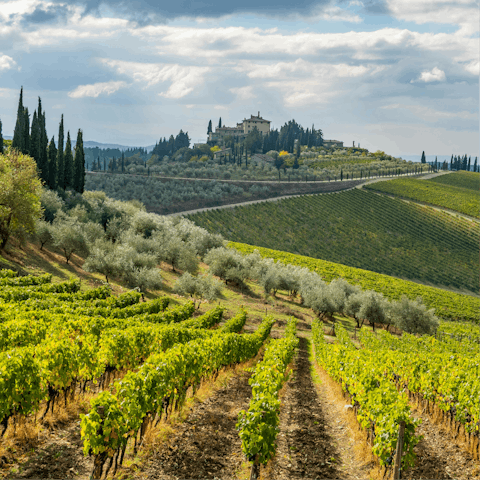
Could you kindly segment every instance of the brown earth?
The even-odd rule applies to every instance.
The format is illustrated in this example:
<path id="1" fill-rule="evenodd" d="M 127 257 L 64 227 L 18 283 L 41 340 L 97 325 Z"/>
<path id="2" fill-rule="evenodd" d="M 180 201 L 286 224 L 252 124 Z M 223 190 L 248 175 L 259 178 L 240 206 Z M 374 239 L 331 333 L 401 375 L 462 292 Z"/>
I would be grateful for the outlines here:
<path id="1" fill-rule="evenodd" d="M 237 422 L 240 410 L 247 409 L 251 394 L 251 388 L 248 383 L 251 373 L 244 371 L 239 371 L 219 390 L 202 403 L 196 404 L 185 422 L 175 426 L 175 431 L 167 441 L 160 441 L 145 450 L 144 457 L 134 475 L 134 479 L 155 479 L 160 480 L 193 479 L 220 479 L 225 480 L 236 479 L 243 468 L 242 464 L 245 460 L 241 448 L 241 442 L 235 426 Z"/>
<path id="2" fill-rule="evenodd" d="M 293 366 L 292 376 L 286 385 L 283 397 L 280 418 L 280 433 L 277 439 L 277 453 L 271 464 L 261 470 L 261 479 L 289 480 L 300 479 L 352 479 L 369 478 L 361 475 L 367 472 L 362 464 L 355 459 L 353 452 L 353 442 L 346 423 L 337 413 L 342 408 L 335 400 L 324 384 L 315 386 L 311 374 L 307 339 L 300 337 L 298 353 Z"/>
<path id="3" fill-rule="evenodd" d="M 419 408 L 412 404 L 413 417 L 422 419 L 422 424 L 417 428 L 416 432 L 424 437 L 415 448 L 417 458 L 415 467 L 409 469 L 402 474 L 402 479 L 409 480 L 427 479 L 444 480 L 450 479 L 461 480 L 476 480 L 480 479 L 480 462 L 474 460 L 472 456 L 460 447 L 451 439 L 448 431 L 440 425 L 433 423 L 430 417 Z"/>

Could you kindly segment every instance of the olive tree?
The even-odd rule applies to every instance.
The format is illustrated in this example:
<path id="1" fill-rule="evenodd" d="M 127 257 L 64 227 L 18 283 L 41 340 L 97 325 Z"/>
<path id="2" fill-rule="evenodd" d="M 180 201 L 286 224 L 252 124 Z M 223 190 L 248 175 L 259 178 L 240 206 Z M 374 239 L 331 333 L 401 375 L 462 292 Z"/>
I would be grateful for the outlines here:
<path id="1" fill-rule="evenodd" d="M 245 280 L 250 277 L 248 267 L 245 263 L 244 258 L 240 253 L 232 249 L 222 247 L 218 247 L 209 251 L 204 260 L 209 266 L 212 274 L 221 278 L 228 284 L 228 282 L 234 283 L 240 285 L 244 285 Z"/>
<path id="2" fill-rule="evenodd" d="M 55 219 L 52 225 L 51 229 L 54 245 L 62 250 L 66 260 L 67 265 L 74 253 L 80 254 L 84 254 L 88 252 L 87 244 L 82 225 L 74 219 L 63 215 L 59 215 Z"/>
<path id="3" fill-rule="evenodd" d="M 52 234 L 51 229 L 51 224 L 46 221 L 41 219 L 37 219 L 35 223 L 35 235 L 37 239 L 40 243 L 40 250 L 42 250 L 45 245 L 53 242 Z"/>
<path id="4" fill-rule="evenodd" d="M 402 296 L 401 300 L 392 303 L 391 311 L 395 326 L 404 331 L 413 334 L 433 334 L 438 326 L 438 319 L 434 313 L 434 309 L 427 310 L 427 309 L 420 297 L 413 301 L 404 296 Z"/>
<path id="5" fill-rule="evenodd" d="M 367 320 L 372 326 L 373 330 L 375 330 L 375 324 L 382 324 L 386 323 L 385 301 L 383 295 L 374 291 L 369 290 L 364 292 L 363 296 L 363 300 L 360 308 L 358 312 L 358 317 L 362 319 Z"/>
<path id="6" fill-rule="evenodd" d="M 35 229 L 35 220 L 41 217 L 41 204 L 40 200 L 41 190 L 41 183 L 37 175 L 37 169 L 35 160 L 29 156 L 21 154 L 16 150 L 9 149 L 6 154 L 0 154 L 0 250 L 4 249 L 11 235 L 16 235 L 22 239 L 26 233 L 33 233 Z"/>
<path id="7" fill-rule="evenodd" d="M 213 301 L 221 295 L 222 289 L 221 283 L 210 275 L 200 276 L 195 277 L 186 271 L 177 281 L 174 287 L 174 291 L 184 296 L 189 296 L 193 298 L 205 299 L 209 301 Z"/>

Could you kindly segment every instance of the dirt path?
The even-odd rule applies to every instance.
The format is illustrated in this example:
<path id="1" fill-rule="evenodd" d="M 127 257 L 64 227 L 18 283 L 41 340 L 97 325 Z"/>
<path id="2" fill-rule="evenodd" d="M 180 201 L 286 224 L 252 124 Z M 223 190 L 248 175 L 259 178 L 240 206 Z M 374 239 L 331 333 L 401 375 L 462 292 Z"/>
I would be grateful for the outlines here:
<path id="1" fill-rule="evenodd" d="M 286 386 L 280 418 L 280 433 L 277 439 L 277 454 L 268 467 L 262 470 L 262 479 L 288 480 L 301 479 L 363 479 L 368 478 L 367 470 L 355 460 L 353 448 L 354 442 L 348 430 L 348 426 L 339 414 L 342 408 L 329 393 L 326 385 L 314 385 L 311 374 L 307 339 L 300 337 L 299 349 L 293 369 L 293 374 Z"/>
<path id="2" fill-rule="evenodd" d="M 248 382 L 251 374 L 240 370 L 227 384 L 202 403 L 197 404 L 188 418 L 184 423 L 178 425 L 174 434 L 169 440 L 157 445 L 141 466 L 141 470 L 135 473 L 135 479 L 154 479 L 163 480 L 186 479 L 212 479 L 232 480 L 238 478 L 237 474 L 242 468 L 242 464 L 245 460 L 241 448 L 241 442 L 235 427 L 240 409 L 247 409 L 251 394 L 251 388 Z"/>
<path id="3" fill-rule="evenodd" d="M 414 417 L 422 419 L 422 423 L 416 431 L 424 437 L 415 448 L 417 456 L 416 466 L 402 473 L 402 479 L 408 480 L 419 479 L 440 479 L 471 480 L 480 479 L 480 462 L 473 460 L 472 456 L 456 445 L 450 437 L 450 434 L 439 425 L 434 424 L 427 414 L 423 414 L 419 409 L 412 407 Z"/>

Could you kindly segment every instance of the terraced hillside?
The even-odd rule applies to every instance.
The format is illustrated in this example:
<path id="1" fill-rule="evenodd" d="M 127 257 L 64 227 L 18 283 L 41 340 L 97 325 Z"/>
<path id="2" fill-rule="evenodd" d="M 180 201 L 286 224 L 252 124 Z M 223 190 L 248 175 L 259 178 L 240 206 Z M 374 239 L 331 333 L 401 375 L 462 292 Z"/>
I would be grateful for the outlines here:
<path id="1" fill-rule="evenodd" d="M 305 196 L 272 203 L 264 203 L 230 209 L 209 211 L 190 216 L 191 220 L 210 231 L 220 233 L 230 240 L 312 257 L 437 286 L 453 287 L 477 293 L 479 288 L 478 272 L 479 268 L 478 247 L 480 236 L 480 225 L 430 208 L 412 204 L 368 191 L 357 189 L 332 195 Z"/>
<path id="2" fill-rule="evenodd" d="M 479 174 L 474 173 L 462 172 L 463 176 L 455 177 L 456 173 L 434 178 L 430 180 L 424 180 L 408 178 L 397 179 L 389 181 L 373 183 L 365 186 L 368 189 L 438 206 L 453 210 L 472 217 L 480 218 L 480 190 L 471 188 L 474 185 L 475 177 L 467 182 L 468 187 L 461 187 L 457 184 L 464 182 L 463 174 L 475 176 Z M 452 182 L 456 182 L 457 185 L 447 183 L 450 176 L 454 176 Z"/>

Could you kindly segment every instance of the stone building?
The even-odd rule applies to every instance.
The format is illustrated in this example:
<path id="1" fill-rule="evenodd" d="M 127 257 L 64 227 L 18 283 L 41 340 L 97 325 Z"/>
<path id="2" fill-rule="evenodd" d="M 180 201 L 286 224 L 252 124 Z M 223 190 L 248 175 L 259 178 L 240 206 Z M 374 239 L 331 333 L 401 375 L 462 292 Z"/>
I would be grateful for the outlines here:
<path id="1" fill-rule="evenodd" d="M 270 132 L 270 125 L 271 121 L 264 119 L 260 116 L 260 111 L 257 116 L 252 116 L 248 119 L 244 118 L 243 122 L 239 123 L 234 127 L 228 127 L 224 126 L 220 127 L 216 127 L 215 132 L 211 132 L 208 137 L 208 140 L 216 142 L 220 141 L 227 136 L 232 136 L 240 140 L 242 139 L 256 127 L 264 135 Z"/>

